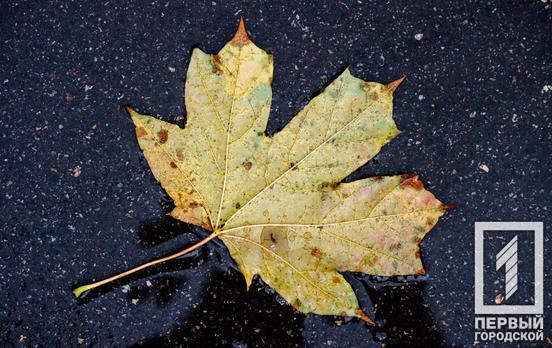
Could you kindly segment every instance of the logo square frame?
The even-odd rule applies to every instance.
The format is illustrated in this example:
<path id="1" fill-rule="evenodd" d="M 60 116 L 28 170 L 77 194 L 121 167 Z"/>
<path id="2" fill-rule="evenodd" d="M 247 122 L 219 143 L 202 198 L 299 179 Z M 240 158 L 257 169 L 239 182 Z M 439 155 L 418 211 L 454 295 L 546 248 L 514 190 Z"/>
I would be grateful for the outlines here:
<path id="1" fill-rule="evenodd" d="M 544 251 L 543 228 L 543 222 L 475 222 L 475 314 L 543 314 L 543 280 L 544 272 L 543 263 Z M 484 302 L 484 235 L 485 231 L 524 231 L 528 231 L 534 233 L 534 304 L 530 305 L 486 305 Z"/>

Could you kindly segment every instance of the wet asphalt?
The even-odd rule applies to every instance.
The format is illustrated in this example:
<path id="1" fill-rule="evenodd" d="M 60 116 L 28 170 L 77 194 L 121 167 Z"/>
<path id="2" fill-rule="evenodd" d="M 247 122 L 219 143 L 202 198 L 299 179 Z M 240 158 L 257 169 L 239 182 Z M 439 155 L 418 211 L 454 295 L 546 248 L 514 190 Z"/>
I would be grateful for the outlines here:
<path id="1" fill-rule="evenodd" d="M 548 1 L 355 1 L 237 2 L 215 1 L 56 1 L 52 2 L 0 1 L 0 345 L 8 347 L 126 346 L 147 347 L 173 346 L 284 347 L 473 346 L 474 221 L 545 221 L 545 268 L 552 266 L 549 258 L 550 234 L 546 232 L 550 216 L 550 117 L 552 97 L 552 3 Z M 225 249 L 216 242 L 186 257 L 149 270 L 92 293 L 79 302 L 70 294 L 73 286 L 114 274 L 196 242 L 207 232 L 165 217 L 172 204 L 152 175 L 136 143 L 133 124 L 122 106 L 129 104 L 141 112 L 184 124 L 183 79 L 193 46 L 215 53 L 231 38 L 242 15 L 254 42 L 275 55 L 274 97 L 267 133 L 277 132 L 327 84 L 349 64 L 354 75 L 370 81 L 390 82 L 405 74 L 407 79 L 395 94 L 394 117 L 402 133 L 348 180 L 374 175 L 416 173 L 442 201 L 459 206 L 444 217 L 422 243 L 422 254 L 427 276 L 388 279 L 358 274 L 347 274 L 365 310 L 377 318 L 375 329 L 356 319 L 298 314 L 259 279 L 248 292 Z M 550 337 L 550 274 L 545 272 L 545 336 Z"/>

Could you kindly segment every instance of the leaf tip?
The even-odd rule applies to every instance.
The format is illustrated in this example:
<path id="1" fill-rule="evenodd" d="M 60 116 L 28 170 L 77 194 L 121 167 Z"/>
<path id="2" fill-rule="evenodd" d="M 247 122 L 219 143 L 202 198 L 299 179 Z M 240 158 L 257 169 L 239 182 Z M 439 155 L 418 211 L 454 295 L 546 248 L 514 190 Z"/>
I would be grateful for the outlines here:
<path id="1" fill-rule="evenodd" d="M 123 106 L 126 111 L 130 114 L 134 113 L 135 111 L 132 107 L 128 105 L 125 105 Z"/>
<path id="2" fill-rule="evenodd" d="M 124 105 L 124 108 L 134 121 L 135 121 L 135 119 L 138 115 L 138 114 L 132 107 L 128 105 Z"/>
<path id="3" fill-rule="evenodd" d="M 451 204 L 442 204 L 441 208 L 446 212 L 457 208 L 457 205 Z"/>
<path id="4" fill-rule="evenodd" d="M 375 324 L 373 320 L 365 314 L 362 310 L 358 310 L 356 313 L 356 316 L 367 323 L 371 325 L 373 325 Z"/>
<path id="5" fill-rule="evenodd" d="M 397 80 L 391 82 L 386 85 L 386 86 L 388 89 L 392 93 L 399 87 L 406 78 L 406 77 L 404 74 L 402 77 Z"/>
<path id="6" fill-rule="evenodd" d="M 240 17 L 240 22 L 238 26 L 238 28 L 231 42 L 235 44 L 240 47 L 242 47 L 247 44 L 251 41 L 247 33 L 244 20 L 243 21 L 243 17 Z"/>
<path id="7" fill-rule="evenodd" d="M 142 116 L 142 115 L 138 113 L 135 109 L 128 105 L 125 105 L 124 107 L 127 112 L 130 116 L 134 124 L 138 127 L 138 126 L 140 123 L 140 119 Z"/>

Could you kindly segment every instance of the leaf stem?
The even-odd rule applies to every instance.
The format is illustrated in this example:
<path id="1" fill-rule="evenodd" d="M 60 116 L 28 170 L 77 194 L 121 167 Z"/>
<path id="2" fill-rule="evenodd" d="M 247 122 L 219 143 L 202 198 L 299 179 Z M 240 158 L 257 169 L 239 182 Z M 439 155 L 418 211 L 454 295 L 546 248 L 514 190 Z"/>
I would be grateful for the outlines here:
<path id="1" fill-rule="evenodd" d="M 189 247 L 174 254 L 155 260 L 149 262 L 136 267 L 119 274 L 113 276 L 94 283 L 83 285 L 78 287 L 73 290 L 73 294 L 78 298 L 85 292 L 100 286 L 119 279 L 136 272 L 151 266 L 173 259 L 177 258 L 186 254 L 202 246 L 208 242 L 221 234 L 221 232 L 214 232 L 207 237 L 195 244 Z"/>

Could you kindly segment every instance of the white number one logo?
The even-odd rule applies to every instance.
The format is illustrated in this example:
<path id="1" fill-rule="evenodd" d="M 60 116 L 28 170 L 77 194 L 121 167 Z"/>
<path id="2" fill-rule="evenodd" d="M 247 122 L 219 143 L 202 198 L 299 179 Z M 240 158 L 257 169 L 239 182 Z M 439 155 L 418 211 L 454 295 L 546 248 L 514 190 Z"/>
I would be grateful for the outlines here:
<path id="1" fill-rule="evenodd" d="M 517 291 L 518 287 L 518 255 L 517 234 L 510 241 L 496 256 L 496 270 L 498 270 L 504 266 L 505 268 L 505 289 L 506 293 L 505 298 L 507 300 Z"/>

